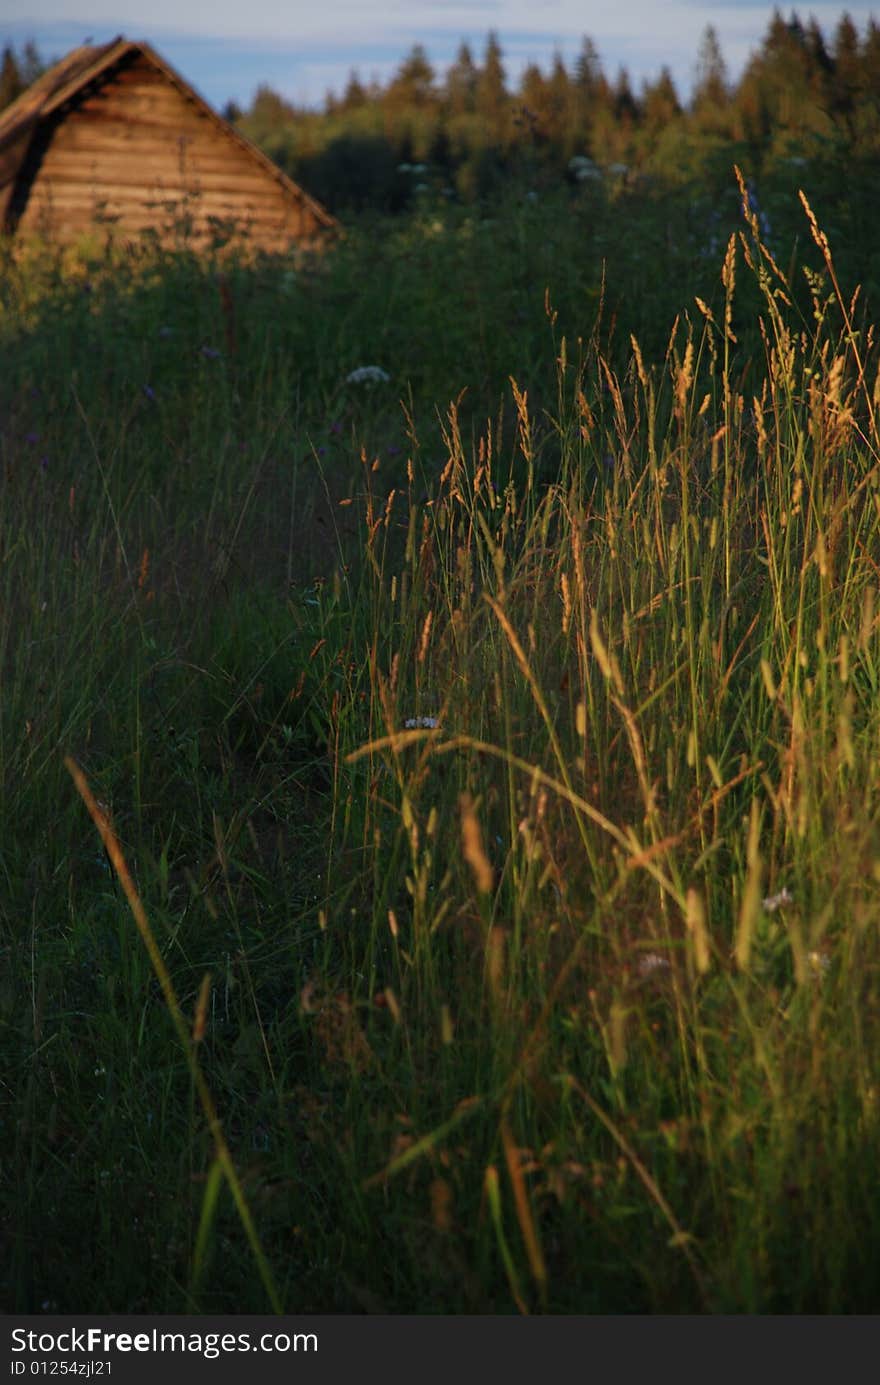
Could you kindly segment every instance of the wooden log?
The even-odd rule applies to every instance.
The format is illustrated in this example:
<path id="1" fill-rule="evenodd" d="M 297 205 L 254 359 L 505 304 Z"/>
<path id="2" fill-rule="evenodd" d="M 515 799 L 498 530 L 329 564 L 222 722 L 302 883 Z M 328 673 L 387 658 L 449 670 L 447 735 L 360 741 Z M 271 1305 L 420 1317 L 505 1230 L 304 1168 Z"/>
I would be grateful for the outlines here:
<path id="1" fill-rule="evenodd" d="M 117 164 L 101 162 L 46 166 L 40 185 L 59 194 L 63 188 L 95 190 L 104 195 L 117 189 L 146 196 L 187 196 L 194 200 L 221 195 L 254 200 L 277 206 L 302 205 L 303 199 L 285 188 L 254 176 L 239 174 L 227 168 L 215 171 L 193 170 L 180 178 L 156 157 L 149 160 L 121 161 Z"/>
<path id="2" fill-rule="evenodd" d="M 281 216 L 260 207 L 244 208 L 241 204 L 217 202 L 192 214 L 184 205 L 169 203 L 150 206 L 140 202 L 126 202 L 116 199 L 69 198 L 43 199 L 34 197 L 29 203 L 19 223 L 23 228 L 34 227 L 37 223 L 48 222 L 59 229 L 70 223 L 93 224 L 116 220 L 128 226 L 144 226 L 171 227 L 188 219 L 193 225 L 208 227 L 212 222 L 237 224 L 250 230 L 301 233 L 320 229 L 317 221 L 296 211 Z"/>
<path id="3" fill-rule="evenodd" d="M 197 160 L 209 168 L 240 167 L 256 176 L 281 179 L 280 170 L 264 169 L 245 150 L 230 139 L 204 139 L 178 129 L 164 130 L 149 126 L 131 124 L 109 128 L 94 126 L 66 126 L 59 130 L 48 147 L 43 161 L 59 158 L 111 157 L 115 154 L 126 159 L 142 152 L 145 157 L 160 156 L 166 161 L 178 161 L 181 152 L 185 161 Z"/>

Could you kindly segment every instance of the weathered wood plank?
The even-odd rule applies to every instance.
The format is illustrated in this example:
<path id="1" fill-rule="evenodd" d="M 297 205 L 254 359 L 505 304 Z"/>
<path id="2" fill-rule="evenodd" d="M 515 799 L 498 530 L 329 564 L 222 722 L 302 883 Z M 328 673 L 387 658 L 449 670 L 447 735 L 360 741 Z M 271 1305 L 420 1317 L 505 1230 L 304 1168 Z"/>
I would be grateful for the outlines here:
<path id="1" fill-rule="evenodd" d="M 130 194 L 152 195 L 157 193 L 200 198 L 223 193 L 275 205 L 299 204 L 301 200 L 279 185 L 273 185 L 253 176 L 222 168 L 212 171 L 197 168 L 185 170 L 183 177 L 156 156 L 149 159 L 128 160 L 109 167 L 105 161 L 83 162 L 74 167 L 66 165 L 45 166 L 42 182 L 55 188 L 124 189 Z"/>
<path id="2" fill-rule="evenodd" d="M 97 222 L 89 215 L 41 218 L 30 207 L 18 226 L 22 233 L 49 234 L 60 243 L 69 243 L 86 234 L 111 235 L 118 240 L 136 240 L 151 234 L 158 234 L 164 243 L 177 243 L 181 233 L 178 222 L 155 222 L 148 218 L 132 215 L 115 221 Z M 310 239 L 315 233 L 315 228 L 269 223 L 255 223 L 224 218 L 223 231 L 231 229 L 233 236 L 263 247 L 284 248 L 290 244 Z M 207 222 L 197 222 L 190 227 L 184 240 L 202 244 L 212 242 L 219 228 Z"/>
<path id="3" fill-rule="evenodd" d="M 211 232 L 217 228 L 233 225 L 250 235 L 267 233 L 296 236 L 310 236 L 320 232 L 320 227 L 312 221 L 297 217 L 279 218 L 242 213 L 240 208 L 217 206 L 208 214 L 198 217 L 189 217 L 183 209 L 153 209 L 108 205 L 104 207 L 39 204 L 30 204 L 20 223 L 21 227 L 42 228 L 60 235 L 73 226 L 100 226 L 106 224 L 118 225 L 127 231 L 150 227 L 163 234 L 185 225 Z"/>
<path id="4" fill-rule="evenodd" d="M 204 159 L 210 162 L 247 168 L 257 176 L 273 177 L 269 169 L 264 173 L 245 150 L 227 138 L 203 138 L 198 130 L 194 133 L 175 126 L 170 130 L 139 123 L 118 124 L 106 127 L 92 123 L 77 125 L 72 121 L 57 131 L 49 147 L 46 157 L 82 155 L 90 153 L 112 155 L 115 151 L 129 157 L 132 151 L 142 148 L 163 155 L 167 160 L 170 154 L 176 155 L 178 151 L 169 149 L 169 136 L 176 143 L 182 141 L 186 157 Z"/>
<path id="5" fill-rule="evenodd" d="M 77 190 L 62 190 L 56 195 L 35 197 L 31 199 L 21 221 L 21 225 L 45 218 L 62 223 L 73 218 L 89 220 L 120 217 L 128 224 L 159 225 L 190 217 L 194 223 L 206 223 L 212 218 L 223 220 L 236 220 L 254 227 L 299 227 L 307 231 L 311 224 L 318 225 L 312 216 L 293 207 L 282 213 L 258 205 L 246 206 L 239 200 L 218 198 L 194 208 L 181 201 L 173 199 L 156 199 L 152 205 L 142 200 L 127 200 L 114 196 L 96 196 Z"/>

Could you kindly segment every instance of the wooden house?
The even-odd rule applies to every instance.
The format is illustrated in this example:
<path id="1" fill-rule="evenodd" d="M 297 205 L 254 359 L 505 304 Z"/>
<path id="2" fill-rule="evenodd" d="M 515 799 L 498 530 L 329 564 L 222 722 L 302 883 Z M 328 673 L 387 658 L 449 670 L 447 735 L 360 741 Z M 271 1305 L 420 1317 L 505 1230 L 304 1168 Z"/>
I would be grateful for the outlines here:
<path id="1" fill-rule="evenodd" d="M 78 47 L 49 70 L 0 115 L 0 228 L 10 233 L 35 234 L 66 245 L 98 230 L 122 242 L 153 231 L 164 244 L 175 243 L 185 230 L 192 244 L 205 244 L 232 230 L 245 234 L 252 247 L 277 252 L 295 245 L 314 246 L 338 226 L 333 217 L 208 105 L 146 42 L 130 42 L 121 37 L 105 45 Z"/>

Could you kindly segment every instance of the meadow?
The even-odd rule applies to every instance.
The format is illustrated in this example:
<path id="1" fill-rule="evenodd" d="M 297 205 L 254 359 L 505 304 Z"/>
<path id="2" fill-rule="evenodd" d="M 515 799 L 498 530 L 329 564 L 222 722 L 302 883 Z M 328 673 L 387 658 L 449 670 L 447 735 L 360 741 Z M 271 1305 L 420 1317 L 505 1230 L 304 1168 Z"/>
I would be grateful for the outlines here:
<path id="1" fill-rule="evenodd" d="M 0 777 L 0 1187 L 6 1308 L 20 1312 L 875 1313 L 880 1303 L 880 781 L 880 394 L 873 317 L 880 292 L 872 187 L 794 162 L 750 200 L 730 169 L 719 189 L 591 183 L 464 209 L 430 196 L 407 218 L 357 220 L 318 264 L 197 257 L 186 248 L 58 257 L 6 246 L 0 281 Z"/>

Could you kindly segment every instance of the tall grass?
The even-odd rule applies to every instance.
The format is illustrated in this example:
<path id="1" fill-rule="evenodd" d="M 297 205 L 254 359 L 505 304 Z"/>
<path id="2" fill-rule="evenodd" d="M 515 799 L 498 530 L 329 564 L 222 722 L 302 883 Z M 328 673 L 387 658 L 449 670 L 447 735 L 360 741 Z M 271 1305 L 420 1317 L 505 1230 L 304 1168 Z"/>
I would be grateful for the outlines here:
<path id="1" fill-rule="evenodd" d="M 320 350 L 289 367 L 246 304 L 272 281 L 236 279 L 236 322 L 209 280 L 185 311 L 210 314 L 224 357 L 177 358 L 133 403 L 133 354 L 103 380 L 58 399 L 53 449 L 83 449 L 73 489 L 7 443 L 3 546 L 3 936 L 8 982 L 0 997 L 9 1106 L 5 1115 L 11 1302 L 21 1308 L 245 1311 L 266 1307 L 262 1255 L 286 1310 L 515 1312 L 870 1311 L 877 1306 L 878 1002 L 877 603 L 878 501 L 877 352 L 856 301 L 842 291 L 827 242 L 806 203 L 804 292 L 765 244 L 745 196 L 742 230 L 730 235 L 720 272 L 651 351 L 659 322 L 627 318 L 632 337 L 566 328 L 573 305 L 549 292 L 543 330 L 554 357 L 519 374 L 490 328 L 504 301 L 498 287 L 478 354 L 487 425 L 462 397 L 431 419 L 435 370 L 459 394 L 441 345 L 414 380 L 402 423 L 382 390 L 350 399 Z M 167 974 L 160 987 L 61 759 L 67 752 L 82 762 L 129 863 Z M 331 337 L 358 246 L 349 244 L 296 302 Z M 168 984 L 196 1022 L 200 1079 L 164 1005 Z M 218 1164 L 196 1099 L 205 1082 L 236 1174 Z M 109 302 L 158 328 L 156 289 L 113 298 Z M 473 255 L 474 227 L 444 246 L 444 282 Z M 509 231 L 526 263 L 542 240 L 528 208 Z M 500 417 L 491 402 L 503 367 L 510 376 Z M 598 276 L 579 304 L 607 308 Z M 36 361 L 45 317 L 21 342 Z M 76 1247 L 99 1245 L 91 1272 Z"/>

